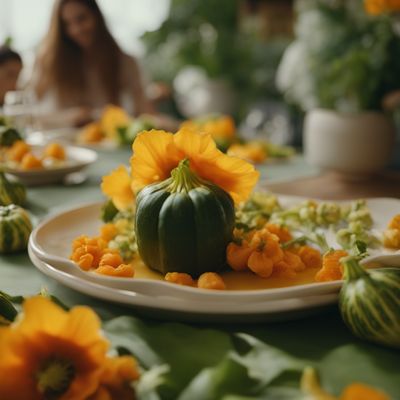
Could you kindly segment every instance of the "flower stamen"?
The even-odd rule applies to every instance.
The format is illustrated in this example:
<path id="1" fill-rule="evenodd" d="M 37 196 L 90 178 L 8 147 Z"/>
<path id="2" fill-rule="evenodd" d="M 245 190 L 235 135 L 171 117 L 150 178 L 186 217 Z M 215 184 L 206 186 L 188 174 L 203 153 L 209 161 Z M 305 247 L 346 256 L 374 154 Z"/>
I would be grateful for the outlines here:
<path id="1" fill-rule="evenodd" d="M 71 361 L 62 359 L 51 358 L 44 363 L 36 375 L 37 387 L 39 391 L 43 396 L 44 399 L 49 400 L 53 400 L 57 399 L 68 390 L 69 387 L 75 376 L 75 368 Z"/>

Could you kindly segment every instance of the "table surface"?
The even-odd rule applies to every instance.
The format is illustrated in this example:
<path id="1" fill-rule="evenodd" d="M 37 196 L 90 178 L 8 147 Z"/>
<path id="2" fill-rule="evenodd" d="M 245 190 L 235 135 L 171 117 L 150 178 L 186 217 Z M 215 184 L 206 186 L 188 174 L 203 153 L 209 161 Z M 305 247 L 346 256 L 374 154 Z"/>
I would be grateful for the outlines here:
<path id="1" fill-rule="evenodd" d="M 363 342 L 352 336 L 342 322 L 335 305 L 321 314 L 293 321 L 274 323 L 261 323 L 250 325 L 191 325 L 196 332 L 202 332 L 206 328 L 211 328 L 231 338 L 235 332 L 246 332 L 294 356 L 307 359 L 319 366 L 323 383 L 337 393 L 348 383 L 356 380 L 366 382 L 382 388 L 395 398 L 400 394 L 399 352 Z M 26 254 L 0 256 L 0 289 L 11 294 L 34 295 L 44 286 L 53 294 L 69 305 L 85 304 L 94 308 L 104 320 L 123 315 L 130 315 L 141 324 L 173 332 L 175 326 L 172 321 L 157 321 L 157 316 L 152 320 L 138 315 L 134 309 L 109 304 L 78 293 L 41 274 L 33 265 Z M 129 149 L 122 149 L 111 152 L 100 152 L 98 161 L 87 170 L 88 179 L 83 184 L 72 186 L 64 186 L 60 185 L 28 188 L 29 210 L 39 219 L 61 209 L 88 202 L 102 200 L 102 196 L 99 185 L 102 176 L 121 163 L 126 163 L 130 155 Z M 358 184 L 359 194 L 352 184 L 336 183 L 336 192 L 327 189 L 327 183 L 332 182 L 333 177 L 321 178 L 318 170 L 307 165 L 301 157 L 295 157 L 291 161 L 262 166 L 260 185 L 281 193 L 325 197 L 344 198 L 351 187 L 348 197 L 358 197 L 369 194 L 359 188 L 371 187 L 371 183 Z M 352 367 L 351 374 L 342 369 L 344 365 Z M 332 374 L 332 363 L 337 363 L 337 371 Z M 400 197 L 398 187 L 395 193 Z M 379 195 L 379 190 L 372 195 Z M 200 344 L 198 351 L 203 351 Z M 386 196 L 391 193 L 383 191 Z M 295 179 L 294 183 L 289 181 Z"/>

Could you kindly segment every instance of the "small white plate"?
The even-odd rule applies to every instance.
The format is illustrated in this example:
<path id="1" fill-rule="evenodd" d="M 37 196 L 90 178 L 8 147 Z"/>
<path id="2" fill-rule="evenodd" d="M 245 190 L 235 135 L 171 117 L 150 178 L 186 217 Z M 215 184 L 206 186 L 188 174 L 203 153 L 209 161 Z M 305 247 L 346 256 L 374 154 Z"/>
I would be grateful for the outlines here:
<path id="1" fill-rule="evenodd" d="M 175 285 L 162 281 L 134 278 L 118 278 L 108 277 L 82 271 L 72 262 L 68 259 L 71 249 L 71 244 L 74 238 L 82 234 L 93 236 L 98 234 L 101 223 L 99 216 L 101 203 L 96 203 L 82 206 L 59 213 L 50 217 L 39 225 L 33 232 L 30 238 L 29 248 L 32 260 L 40 270 L 65 284 L 85 293 L 113 301 L 119 301 L 133 306 L 137 305 L 132 298 L 170 299 L 174 302 L 185 302 L 187 313 L 196 312 L 191 303 L 200 303 L 209 310 L 213 309 L 218 315 L 222 315 L 228 309 L 230 314 L 243 317 L 246 313 L 240 313 L 241 308 L 245 307 L 247 313 L 251 314 L 252 309 L 256 315 L 265 317 L 270 314 L 270 304 L 283 300 L 296 300 L 296 304 L 302 304 L 301 308 L 313 308 L 327 304 L 327 298 L 331 302 L 335 301 L 342 282 L 340 281 L 308 284 L 274 289 L 230 291 L 211 291 Z M 383 229 L 393 215 L 400 212 L 400 200 L 394 199 L 369 199 L 368 203 L 374 218 L 376 229 Z M 381 264 L 400 265 L 400 253 L 381 250 L 372 255 L 367 261 Z M 298 197 L 280 196 L 279 200 L 285 206 L 304 200 Z M 111 296 L 112 292 L 119 293 L 116 297 Z M 102 288 L 98 293 L 92 288 Z M 147 307 L 151 308 L 153 303 L 147 303 Z"/>
<path id="2" fill-rule="evenodd" d="M 30 186 L 39 185 L 43 185 L 61 182 L 70 174 L 80 171 L 97 160 L 97 153 L 92 150 L 80 147 L 72 146 L 65 146 L 66 156 L 66 162 L 52 167 L 37 169 L 25 170 L 4 166 L 4 171 L 17 177 L 25 184 Z M 44 146 L 32 146 L 34 152 L 40 153 Z"/>

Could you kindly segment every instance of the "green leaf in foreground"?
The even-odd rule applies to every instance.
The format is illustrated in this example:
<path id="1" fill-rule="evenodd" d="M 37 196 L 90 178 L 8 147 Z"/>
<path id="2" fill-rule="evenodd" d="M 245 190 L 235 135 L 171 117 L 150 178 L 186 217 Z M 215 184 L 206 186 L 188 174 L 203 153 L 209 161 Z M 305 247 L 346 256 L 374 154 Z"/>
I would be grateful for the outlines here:
<path id="1" fill-rule="evenodd" d="M 146 324 L 139 320 L 132 317 L 120 317 L 107 322 L 103 326 L 107 336 L 116 348 L 124 348 L 131 352 L 145 369 L 149 369 L 155 366 L 168 365 L 170 369 L 164 376 L 165 380 L 159 387 L 158 391 L 163 400 L 171 399 L 176 400 L 179 394 L 198 373 L 205 368 L 215 366 L 232 348 L 232 342 L 228 334 L 214 330 L 195 328 L 181 324 L 170 323 L 160 324 Z"/>
<path id="2" fill-rule="evenodd" d="M 392 397 L 393 400 L 399 400 L 400 389 L 399 368 L 400 351 L 366 343 L 360 341 L 359 344 L 348 344 L 337 347 L 327 354 L 318 364 L 318 369 L 322 386 L 329 392 L 337 395 L 342 391 L 344 387 L 354 382 L 361 382 L 382 390 Z"/>
<path id="3" fill-rule="evenodd" d="M 310 400 L 310 397 L 301 392 L 300 390 L 295 388 L 279 387 L 268 387 L 261 393 L 255 396 L 247 396 L 229 395 L 225 396 L 220 400 Z"/>
<path id="4" fill-rule="evenodd" d="M 232 393 L 246 395 L 252 393 L 257 385 L 257 382 L 248 377 L 247 369 L 232 358 L 233 351 L 217 365 L 215 367 L 204 369 L 195 377 L 189 385 L 178 398 L 178 400 L 212 400 L 221 399 L 226 395 Z"/>
<path id="5" fill-rule="evenodd" d="M 240 364 L 247 368 L 249 377 L 260 382 L 260 384 L 265 386 L 269 384 L 279 377 L 284 373 L 288 373 L 292 372 L 299 376 L 307 363 L 293 357 L 281 350 L 269 345 L 250 335 L 242 333 L 236 335 L 247 344 L 250 349 L 246 354 L 240 355 L 237 353 L 232 354 L 233 359 L 237 361 Z"/>
<path id="6" fill-rule="evenodd" d="M 257 396 L 252 398 L 268 398 L 264 394 L 273 395 L 278 399 L 300 399 L 298 388 L 300 377 L 305 364 L 282 351 L 266 344 L 248 334 L 236 334 L 239 339 L 238 351 L 230 351 L 220 363 L 214 367 L 205 369 L 198 374 L 177 400 L 217 400 L 230 396 Z M 273 382 L 280 385 L 294 385 L 297 389 L 290 390 L 283 388 L 269 388 Z M 239 353 L 239 349 L 244 347 L 248 350 L 244 354 Z"/>

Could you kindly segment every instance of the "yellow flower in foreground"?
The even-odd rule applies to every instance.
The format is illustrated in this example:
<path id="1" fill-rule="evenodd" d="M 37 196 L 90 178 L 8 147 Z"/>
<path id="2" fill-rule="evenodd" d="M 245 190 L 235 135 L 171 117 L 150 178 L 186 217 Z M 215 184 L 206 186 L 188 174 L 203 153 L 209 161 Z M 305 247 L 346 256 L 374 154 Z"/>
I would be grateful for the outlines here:
<path id="1" fill-rule="evenodd" d="M 94 312 L 88 307 L 75 307 L 68 313 L 45 297 L 35 297 L 24 302 L 22 317 L 9 326 L 0 328 L 0 376 L 7 378 L 0 380 L 0 400 L 87 400 L 98 394 L 100 389 L 105 394 L 132 392 L 127 382 L 137 378 L 137 370 L 133 360 L 129 357 L 111 359 L 107 358 L 108 342 L 100 333 L 100 321 Z"/>
<path id="2" fill-rule="evenodd" d="M 239 144 L 239 143 L 231 145 L 228 149 L 227 152 L 228 155 L 235 156 L 242 159 L 247 160 L 254 163 L 262 163 L 266 159 L 268 155 L 264 145 L 259 142 L 254 141 L 243 144 Z"/>
<path id="3" fill-rule="evenodd" d="M 97 391 L 87 400 L 112 400 L 116 399 L 121 400 L 133 400 L 135 393 L 130 384 L 133 381 L 138 379 L 139 377 L 137 366 L 135 360 L 129 356 L 120 356 L 122 357 L 111 358 L 106 361 L 100 381 L 100 385 Z"/>
<path id="4" fill-rule="evenodd" d="M 400 11 L 400 0 L 365 0 L 365 5 L 366 11 L 370 14 L 374 15 L 378 15 L 383 13 L 387 13 Z"/>
<path id="5" fill-rule="evenodd" d="M 219 186 L 230 194 L 236 203 L 246 200 L 258 180 L 259 174 L 252 165 L 241 159 L 229 156 L 218 150 L 214 141 L 210 135 L 197 133 L 189 129 L 182 129 L 175 134 L 157 130 L 145 131 L 138 135 L 133 145 L 133 155 L 131 159 L 131 172 L 133 180 L 133 188 L 138 189 L 152 183 L 162 181 L 170 177 L 171 170 L 177 167 L 181 159 L 189 159 L 191 169 L 202 178 Z"/>
<path id="6" fill-rule="evenodd" d="M 134 194 L 131 187 L 131 178 L 126 168 L 121 165 L 117 169 L 113 170 L 110 174 L 103 177 L 102 181 L 101 188 L 104 194 L 111 199 L 116 207 L 120 210 L 124 210 L 133 205 L 134 201 Z"/>
<path id="7" fill-rule="evenodd" d="M 101 131 L 107 136 L 112 138 L 116 136 L 118 128 L 127 126 L 131 120 L 130 116 L 126 113 L 124 109 L 113 105 L 109 105 L 104 108 L 100 121 Z"/>
<path id="8" fill-rule="evenodd" d="M 0 399 L 27 400 L 55 399 L 66 400 L 84 400 L 97 389 L 108 349 L 108 343 L 100 333 L 100 321 L 93 311 L 86 307 L 76 307 L 69 312 L 64 311 L 49 300 L 41 297 L 37 297 L 27 300 L 24 304 L 23 318 L 19 321 L 0 331 L 0 376 L 8 378 L 0 380 Z"/>

